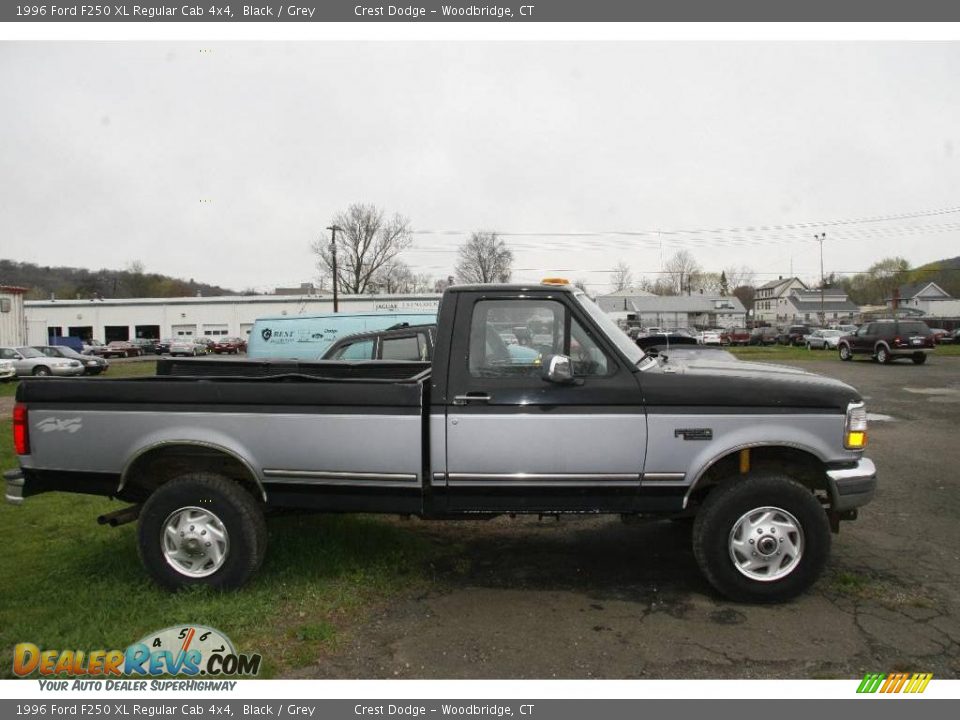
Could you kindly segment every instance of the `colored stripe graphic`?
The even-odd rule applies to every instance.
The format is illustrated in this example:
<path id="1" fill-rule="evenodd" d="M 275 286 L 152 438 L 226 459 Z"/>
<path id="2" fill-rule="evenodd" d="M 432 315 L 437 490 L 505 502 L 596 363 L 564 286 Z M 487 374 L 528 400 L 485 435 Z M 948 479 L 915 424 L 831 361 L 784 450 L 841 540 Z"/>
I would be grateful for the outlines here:
<path id="1" fill-rule="evenodd" d="M 869 694 L 878 692 L 883 694 L 906 693 L 916 694 L 924 692 L 932 677 L 932 673 L 893 673 L 889 675 L 881 673 L 868 673 L 864 677 L 857 689 L 857 693 Z"/>

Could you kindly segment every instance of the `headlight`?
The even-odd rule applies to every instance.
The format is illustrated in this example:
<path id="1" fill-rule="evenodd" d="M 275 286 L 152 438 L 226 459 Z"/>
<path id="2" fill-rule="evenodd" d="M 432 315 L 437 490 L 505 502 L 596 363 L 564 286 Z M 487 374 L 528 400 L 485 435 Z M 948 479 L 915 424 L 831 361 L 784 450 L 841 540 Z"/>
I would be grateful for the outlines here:
<path id="1" fill-rule="evenodd" d="M 863 449 L 867 443 L 867 415 L 864 403 L 858 402 L 848 404 L 846 415 L 844 438 L 844 447 L 848 449 Z"/>

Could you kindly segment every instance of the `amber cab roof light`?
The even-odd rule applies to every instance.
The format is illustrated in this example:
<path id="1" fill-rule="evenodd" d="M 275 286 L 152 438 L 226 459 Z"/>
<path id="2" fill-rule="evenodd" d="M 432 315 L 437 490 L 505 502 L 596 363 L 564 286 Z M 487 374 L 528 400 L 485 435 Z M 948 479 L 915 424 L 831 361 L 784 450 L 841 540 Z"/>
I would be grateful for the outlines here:
<path id="1" fill-rule="evenodd" d="M 541 284 L 548 285 L 570 285 L 569 280 L 565 278 L 553 277 L 548 277 L 541 280 Z"/>

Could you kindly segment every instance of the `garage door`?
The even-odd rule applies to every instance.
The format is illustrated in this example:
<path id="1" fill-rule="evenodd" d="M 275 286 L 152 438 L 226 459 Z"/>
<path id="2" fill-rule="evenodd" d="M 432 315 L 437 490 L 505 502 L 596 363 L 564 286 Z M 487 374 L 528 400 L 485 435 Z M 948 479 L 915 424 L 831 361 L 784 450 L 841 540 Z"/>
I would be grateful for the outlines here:
<path id="1" fill-rule="evenodd" d="M 171 329 L 173 337 L 178 337 L 195 336 L 197 327 L 194 323 L 193 325 L 173 325 Z"/>

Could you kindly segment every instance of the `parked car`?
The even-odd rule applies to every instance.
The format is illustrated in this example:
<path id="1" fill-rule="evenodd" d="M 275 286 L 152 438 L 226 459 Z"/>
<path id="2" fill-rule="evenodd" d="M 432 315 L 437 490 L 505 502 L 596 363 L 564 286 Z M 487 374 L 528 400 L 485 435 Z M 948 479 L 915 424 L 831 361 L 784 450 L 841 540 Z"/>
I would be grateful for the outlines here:
<path id="1" fill-rule="evenodd" d="M 960 329 L 955 329 L 940 339 L 940 343 L 945 344 L 960 344 Z"/>
<path id="2" fill-rule="evenodd" d="M 812 328 L 808 325 L 792 325 L 778 336 L 778 342 L 783 345 L 794 346 L 804 346 L 806 336 L 812 332 Z"/>
<path id="3" fill-rule="evenodd" d="M 0 361 L 0 382 L 6 383 L 15 379 L 17 375 L 15 366 L 13 360 L 5 359 Z"/>
<path id="4" fill-rule="evenodd" d="M 9 360 L 13 362 L 17 376 L 74 376 L 83 374 L 84 368 L 81 363 L 77 360 L 47 356 L 32 347 L 1 347 L 0 352 L 0 360 Z"/>
<path id="5" fill-rule="evenodd" d="M 677 345 L 698 346 L 697 338 L 673 331 L 663 333 L 644 335 L 636 340 L 637 345 L 642 349 L 647 350 L 652 347 L 673 347 Z"/>
<path id="6" fill-rule="evenodd" d="M 195 356 L 207 354 L 207 346 L 192 337 L 177 338 L 170 344 L 170 356 Z"/>
<path id="7" fill-rule="evenodd" d="M 150 338 L 138 338 L 131 341 L 130 342 L 140 348 L 142 355 L 153 354 L 157 355 L 161 354 L 159 347 L 159 340 Z"/>
<path id="8" fill-rule="evenodd" d="M 325 360 L 390 360 L 427 361 L 432 358 L 436 328 L 436 324 L 414 325 L 403 324 L 383 330 L 356 334 L 338 339 L 320 358 Z M 496 334 L 506 347 L 509 353 L 517 353 L 525 350 L 516 340 L 514 334 L 508 333 L 514 338 L 514 342 L 509 342 L 503 338 L 504 333 Z"/>
<path id="9" fill-rule="evenodd" d="M 247 344 L 245 340 L 235 337 L 230 338 L 222 338 L 214 341 L 210 349 L 217 354 L 225 353 L 230 354 L 238 354 L 246 351 Z"/>
<path id="10" fill-rule="evenodd" d="M 98 354 L 102 357 L 137 357 L 143 354 L 142 349 L 136 344 L 126 341 L 112 341 L 102 348 Z"/>
<path id="11" fill-rule="evenodd" d="M 779 331 L 773 327 L 759 327 L 752 330 L 748 344 L 755 346 L 773 345 L 777 343 Z"/>
<path id="12" fill-rule="evenodd" d="M 699 339 L 700 344 L 705 345 L 722 345 L 722 338 L 721 331 L 716 329 L 706 330 L 700 334 Z"/>
<path id="13" fill-rule="evenodd" d="M 929 352 L 933 350 L 935 345 L 932 333 L 924 322 L 913 320 L 881 320 L 862 325 L 854 334 L 845 336 L 839 340 L 838 350 L 841 360 L 850 361 L 857 355 L 868 355 L 882 364 L 887 364 L 898 358 L 909 357 L 916 365 L 925 363 Z"/>
<path id="14" fill-rule="evenodd" d="M 830 325 L 827 329 L 835 330 L 839 330 L 844 335 L 853 334 L 857 330 L 859 326 L 855 324 L 840 324 L 836 325 Z"/>
<path id="15" fill-rule="evenodd" d="M 102 350 L 105 346 L 103 343 L 95 339 L 90 339 L 83 342 L 81 353 L 87 355 L 101 355 Z"/>
<path id="16" fill-rule="evenodd" d="M 158 354 L 168 354 L 170 351 L 170 347 L 174 340 L 169 338 L 165 338 L 157 341 L 157 350 Z"/>
<path id="17" fill-rule="evenodd" d="M 109 367 L 109 363 L 105 358 L 78 353 L 74 350 L 68 347 L 46 345 L 48 346 L 34 346 L 34 348 L 48 357 L 55 358 L 64 358 L 79 361 L 82 365 L 84 370 L 84 374 L 91 375 L 96 375 L 107 371 Z"/>
<path id="18" fill-rule="evenodd" d="M 841 330 L 821 329 L 817 329 L 810 333 L 806 338 L 806 346 L 808 350 L 819 349 L 837 349 L 841 338 L 845 335 Z"/>
<path id="19" fill-rule="evenodd" d="M 950 333 L 946 330 L 941 328 L 930 328 L 931 335 L 933 336 L 935 344 L 939 344 L 943 342 L 943 339 L 947 337 Z"/>
<path id="20" fill-rule="evenodd" d="M 745 346 L 749 343 L 751 335 L 750 331 L 745 328 L 739 327 L 728 327 L 721 335 L 721 344 L 726 345 L 740 345 Z"/>

